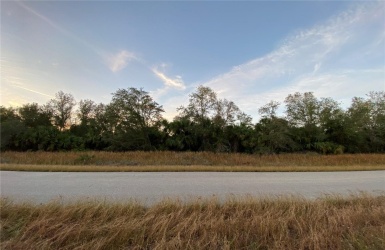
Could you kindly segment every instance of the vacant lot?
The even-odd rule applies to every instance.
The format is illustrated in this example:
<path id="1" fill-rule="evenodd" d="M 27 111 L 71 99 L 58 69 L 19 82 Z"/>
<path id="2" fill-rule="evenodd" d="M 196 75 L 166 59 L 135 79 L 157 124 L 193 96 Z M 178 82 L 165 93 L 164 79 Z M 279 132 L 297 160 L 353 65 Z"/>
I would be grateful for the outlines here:
<path id="1" fill-rule="evenodd" d="M 192 152 L 183 152 L 157 151 L 155 152 L 126 152 L 122 153 L 104 152 L 1 152 L 0 165 L 1 170 L 38 171 L 156 171 L 250 171 L 254 172 L 263 171 L 331 171 L 364 170 L 385 170 L 385 154 L 359 154 L 333 155 L 299 154 L 263 155 L 233 154 L 200 152 L 196 153 Z"/>
<path id="2" fill-rule="evenodd" d="M 1 249 L 174 249 L 385 249 L 385 196 L 371 196 L 362 194 L 357 196 L 345 197 L 328 196 L 312 201 L 296 197 L 268 198 L 257 199 L 252 197 L 228 200 L 224 203 L 214 199 L 190 201 L 186 203 L 174 200 L 164 201 L 149 207 L 134 202 L 122 203 L 109 203 L 101 201 L 83 202 L 64 204 L 56 202 L 40 205 L 25 203 L 15 203 L 6 199 L 1 199 Z"/>

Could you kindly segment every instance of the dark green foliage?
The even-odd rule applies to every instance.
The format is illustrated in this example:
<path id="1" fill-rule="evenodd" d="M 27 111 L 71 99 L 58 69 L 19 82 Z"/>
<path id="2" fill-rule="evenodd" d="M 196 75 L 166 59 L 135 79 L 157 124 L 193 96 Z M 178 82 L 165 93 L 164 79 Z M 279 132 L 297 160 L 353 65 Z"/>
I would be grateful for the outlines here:
<path id="1" fill-rule="evenodd" d="M 42 106 L 35 103 L 27 104 L 17 109 L 0 107 L 1 150 L 32 151 L 105 150 L 117 151 L 138 150 L 204 151 L 221 152 L 235 152 L 269 154 L 312 151 L 323 154 L 360 153 L 385 153 L 385 91 L 371 92 L 365 98 L 353 97 L 351 106 L 345 110 L 341 109 L 340 104 L 330 98 L 316 98 L 312 92 L 291 94 L 285 99 L 286 117 L 278 117 L 277 113 L 280 103 L 272 101 L 259 109 L 262 118 L 255 124 L 251 124 L 251 118 L 240 110 L 232 101 L 217 98 L 217 94 L 211 88 L 199 86 L 196 92 L 191 94 L 188 106 L 179 108 L 179 115 L 170 122 L 162 118 L 163 108 L 151 98 L 148 92 L 137 88 L 120 89 L 114 93 L 110 104 L 97 104 L 90 100 L 81 100 L 76 114 L 72 112 L 76 102 L 70 94 L 58 93 L 55 99 Z M 88 163 L 93 160 L 86 155 L 78 163 Z"/>
<path id="2" fill-rule="evenodd" d="M 24 105 L 18 110 L 20 117 L 20 118 L 23 122 L 25 126 L 32 128 L 32 127 L 45 126 L 50 126 L 51 124 L 52 113 L 50 113 L 50 111 L 44 107 L 38 107 L 40 106 L 36 103 L 31 103 L 33 104 L 28 104 Z"/>
<path id="3" fill-rule="evenodd" d="M 159 131 L 162 118 L 163 109 L 162 106 L 155 102 L 149 94 L 141 89 L 130 88 L 128 89 L 120 89 L 113 94 L 112 102 L 107 106 L 105 114 L 107 117 L 108 125 L 107 132 L 109 136 L 105 138 L 109 145 L 108 149 L 114 151 L 137 150 L 154 150 L 156 147 L 151 139 L 157 138 L 157 131 Z"/>
<path id="4" fill-rule="evenodd" d="M 262 118 L 259 123 L 257 123 L 255 127 L 255 131 L 257 139 L 257 143 L 256 150 L 259 153 L 274 153 L 289 152 L 293 152 L 299 148 L 298 144 L 294 141 L 292 133 L 293 129 L 291 129 L 287 120 L 280 118 L 273 117 L 271 118 Z"/>
<path id="5" fill-rule="evenodd" d="M 22 122 L 18 119 L 12 119 L 14 118 L 10 119 L 6 119 L 2 120 L 0 125 L 1 135 L 1 150 L 9 149 L 10 150 L 17 150 L 19 147 L 19 143 L 18 139 L 23 132 L 27 129 Z"/>

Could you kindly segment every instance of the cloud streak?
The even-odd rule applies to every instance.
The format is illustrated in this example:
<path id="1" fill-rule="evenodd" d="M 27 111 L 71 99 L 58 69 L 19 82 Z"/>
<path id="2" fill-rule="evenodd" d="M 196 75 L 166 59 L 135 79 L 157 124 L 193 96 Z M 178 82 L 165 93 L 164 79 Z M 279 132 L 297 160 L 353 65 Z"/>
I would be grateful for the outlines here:
<path id="1" fill-rule="evenodd" d="M 115 73 L 123 69 L 127 66 L 128 62 L 135 58 L 134 54 L 126 50 L 122 50 L 114 55 L 110 54 L 103 50 L 95 46 L 71 32 L 57 24 L 57 23 L 21 2 L 17 1 L 15 2 L 24 9 L 49 25 L 59 32 L 84 45 L 95 53 L 102 58 L 107 65 L 110 70 Z"/>
<path id="2" fill-rule="evenodd" d="M 96 53 L 100 56 L 104 53 L 99 49 L 95 47 L 95 46 L 84 40 L 78 36 L 62 27 L 47 17 L 43 15 L 35 10 L 31 8 L 22 2 L 20 1 L 16 1 L 14 2 L 30 13 L 42 20 L 49 25 L 61 33 L 71 38 L 76 41 L 81 43 Z"/>
<path id="3" fill-rule="evenodd" d="M 4 59 L 6 58 L 1 58 L 1 80 L 2 84 L 5 84 L 11 87 L 22 89 L 32 93 L 51 98 L 55 97 L 25 86 L 31 86 L 31 84 L 27 84 L 27 82 L 31 83 L 31 78 L 35 77 L 36 76 L 27 69 L 19 66 L 15 66 L 14 63 L 9 60 Z"/>
<path id="4" fill-rule="evenodd" d="M 17 85 L 13 85 L 11 86 L 16 87 L 27 91 L 41 95 L 47 97 L 51 98 L 55 98 L 55 97 L 41 92 L 31 89 L 21 86 Z"/>
<path id="5" fill-rule="evenodd" d="M 155 75 L 157 77 L 164 83 L 166 87 L 171 88 L 182 90 L 186 89 L 186 87 L 181 76 L 175 76 L 175 78 L 168 77 L 165 73 L 161 72 L 158 68 L 154 67 L 156 68 L 152 68 L 152 71 Z"/>
<path id="6" fill-rule="evenodd" d="M 126 50 L 121 50 L 120 52 L 114 55 L 112 55 L 108 56 L 107 60 L 108 66 L 111 71 L 115 73 L 125 68 L 127 65 L 129 61 L 136 59 L 135 55 L 133 53 Z"/>
<path id="7" fill-rule="evenodd" d="M 366 93 L 369 86 L 376 89 L 384 87 L 384 74 L 370 73 L 371 69 L 384 71 L 383 61 L 385 57 L 384 46 L 384 11 L 385 3 L 378 2 L 356 6 L 324 22 L 309 29 L 299 31 L 285 39 L 277 49 L 264 56 L 234 67 L 229 71 L 201 84 L 211 87 L 222 96 L 235 101 L 241 108 L 255 117 L 259 116 L 255 111 L 270 100 L 283 101 L 287 95 L 296 91 L 314 91 L 316 95 L 327 95 L 322 97 L 330 97 L 342 99 L 351 94 L 350 98 L 358 93 L 362 95 Z M 351 72 L 360 72 L 363 68 L 370 69 L 361 75 L 365 78 L 370 79 L 373 84 L 357 83 L 357 74 Z"/>

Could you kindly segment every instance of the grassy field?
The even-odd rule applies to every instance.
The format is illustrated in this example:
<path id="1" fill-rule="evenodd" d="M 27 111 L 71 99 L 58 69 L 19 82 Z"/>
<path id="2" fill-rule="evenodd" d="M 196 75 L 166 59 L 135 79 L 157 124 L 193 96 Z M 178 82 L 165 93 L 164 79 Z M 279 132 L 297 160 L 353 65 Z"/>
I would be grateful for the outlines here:
<path id="1" fill-rule="evenodd" d="M 335 155 L 301 154 L 260 155 L 240 154 L 213 153 L 207 152 L 172 152 L 168 151 L 144 152 L 125 152 L 121 153 L 109 152 L 90 152 L 2 152 L 0 156 L 0 170 L 32 171 L 97 171 L 101 172 L 116 171 L 235 171 L 259 172 L 266 171 L 345 171 L 368 170 L 385 170 L 385 154 L 354 154 Z"/>
<path id="2" fill-rule="evenodd" d="M 314 200 L 308 200 L 296 197 L 256 198 L 251 197 L 231 198 L 224 202 L 213 199 L 184 202 L 172 200 L 166 200 L 149 207 L 134 202 L 120 203 L 110 203 L 101 201 L 66 203 L 54 202 L 39 205 L 30 203 L 15 203 L 5 198 L 1 199 L 1 249 L 385 249 L 385 196 L 374 197 L 365 194 L 347 197 L 327 196 Z"/>

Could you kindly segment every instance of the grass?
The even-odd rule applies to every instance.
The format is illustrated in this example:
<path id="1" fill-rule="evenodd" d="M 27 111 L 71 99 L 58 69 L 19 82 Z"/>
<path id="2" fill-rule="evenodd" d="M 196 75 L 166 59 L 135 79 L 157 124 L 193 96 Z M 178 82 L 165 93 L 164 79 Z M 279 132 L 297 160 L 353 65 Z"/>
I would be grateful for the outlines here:
<path id="1" fill-rule="evenodd" d="M 88 152 L 2 152 L 0 156 L 0 170 L 35 171 L 79 171 L 83 172 L 88 171 L 96 172 L 121 171 L 230 171 L 245 171 L 249 172 L 266 171 L 345 171 L 368 170 L 385 170 L 385 154 L 354 154 L 334 155 L 300 154 L 260 155 L 215 153 L 207 152 L 174 152 L 166 151 L 144 152 L 126 152 L 122 153 L 112 152 L 101 152 L 92 151 Z"/>
<path id="2" fill-rule="evenodd" d="M 308 200 L 298 197 L 255 198 L 251 197 L 231 198 L 221 203 L 216 198 L 183 202 L 175 200 L 165 200 L 149 207 L 136 202 L 114 203 L 102 201 L 77 202 L 64 204 L 57 201 L 45 204 L 17 203 L 5 198 L 1 199 L 1 249 L 385 249 L 385 196 L 371 196 L 366 193 L 347 197 L 327 196 L 314 200 Z"/>
<path id="3" fill-rule="evenodd" d="M 45 172 L 320 172 L 343 171 L 363 171 L 384 170 L 385 166 L 306 166 L 268 166 L 264 167 L 242 166 L 204 166 L 200 165 L 194 166 L 177 165 L 165 166 L 116 166 L 72 165 L 41 165 L 19 164 L 0 164 L 0 170 L 7 171 L 22 171 Z"/>

